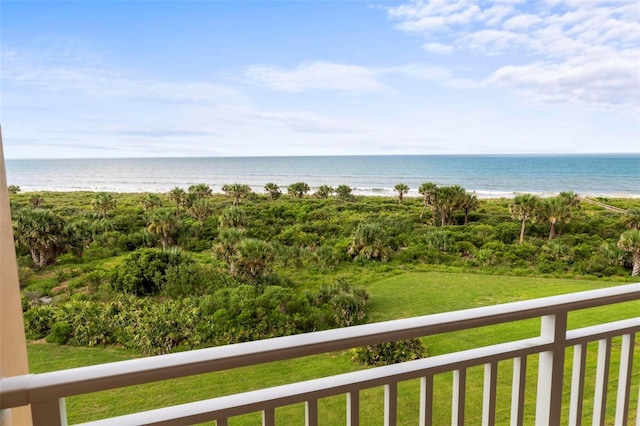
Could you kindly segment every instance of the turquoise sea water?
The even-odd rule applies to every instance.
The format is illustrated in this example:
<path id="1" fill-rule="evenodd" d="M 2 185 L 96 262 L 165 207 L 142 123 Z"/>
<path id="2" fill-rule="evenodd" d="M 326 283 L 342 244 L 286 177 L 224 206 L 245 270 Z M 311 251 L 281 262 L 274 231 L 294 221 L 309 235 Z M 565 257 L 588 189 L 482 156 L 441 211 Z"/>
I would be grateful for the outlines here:
<path id="1" fill-rule="evenodd" d="M 264 183 L 273 182 L 284 187 L 294 182 L 303 181 L 309 184 L 313 190 L 323 184 L 335 186 L 342 184 L 350 185 L 358 195 L 391 195 L 395 184 L 403 182 L 411 188 L 409 195 L 418 196 L 417 189 L 422 182 L 431 181 L 441 186 L 458 184 L 482 198 L 510 197 L 523 192 L 549 195 L 564 191 L 571 191 L 588 196 L 623 197 L 640 197 L 640 154 L 585 155 L 580 155 L 420 156 L 356 156 L 189 158 L 105 159 L 37 160 L 7 160 L 7 183 L 19 185 L 23 191 L 64 191 L 165 192 L 176 186 L 185 188 L 196 183 L 206 183 L 219 193 L 222 185 L 235 182 L 249 184 L 255 192 L 263 192 Z"/>

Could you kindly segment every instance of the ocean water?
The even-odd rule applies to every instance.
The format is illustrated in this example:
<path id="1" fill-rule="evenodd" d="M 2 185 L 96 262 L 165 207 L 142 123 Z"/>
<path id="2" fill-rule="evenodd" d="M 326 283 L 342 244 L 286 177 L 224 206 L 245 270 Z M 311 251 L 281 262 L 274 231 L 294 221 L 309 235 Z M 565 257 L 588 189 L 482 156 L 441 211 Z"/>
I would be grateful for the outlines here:
<path id="1" fill-rule="evenodd" d="M 8 183 L 20 186 L 23 191 L 86 191 L 139 192 L 167 192 L 175 186 L 185 188 L 196 183 L 206 183 L 216 192 L 221 192 L 222 185 L 236 182 L 250 185 L 255 192 L 263 192 L 264 183 L 273 182 L 286 189 L 289 184 L 302 181 L 310 185 L 312 191 L 324 184 L 335 186 L 345 184 L 354 188 L 354 193 L 364 195 L 393 195 L 393 185 L 402 182 L 410 187 L 409 196 L 418 196 L 417 189 L 422 182 L 433 182 L 441 186 L 459 184 L 468 191 L 475 191 L 479 198 L 511 197 L 518 193 L 533 193 L 545 196 L 571 190 L 583 196 L 626 197 L 640 197 L 640 154 L 581 155 L 509 155 L 487 156 L 483 155 L 443 156 L 347 156 L 190 158 L 6 160 Z"/>

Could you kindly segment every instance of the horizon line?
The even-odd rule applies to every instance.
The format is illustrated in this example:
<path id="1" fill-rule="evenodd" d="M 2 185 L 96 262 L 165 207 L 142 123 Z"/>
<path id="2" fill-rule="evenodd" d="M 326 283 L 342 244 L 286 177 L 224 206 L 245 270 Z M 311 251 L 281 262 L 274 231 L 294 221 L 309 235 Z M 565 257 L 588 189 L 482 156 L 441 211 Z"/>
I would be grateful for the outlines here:
<path id="1" fill-rule="evenodd" d="M 17 160 L 21 161 L 38 160 L 116 160 L 175 159 L 209 159 L 213 158 L 220 159 L 231 158 L 235 159 L 242 158 L 299 158 L 362 157 L 552 157 L 575 156 L 600 156 L 613 155 L 617 156 L 632 155 L 640 155 L 640 151 L 636 152 L 601 152 L 547 153 L 485 153 L 481 154 L 477 153 L 473 154 L 469 153 L 463 154 L 333 154 L 329 155 L 325 154 L 293 155 L 217 155 L 194 156 L 147 156 L 115 157 L 57 157 L 9 158 L 5 157 L 5 160 Z"/>

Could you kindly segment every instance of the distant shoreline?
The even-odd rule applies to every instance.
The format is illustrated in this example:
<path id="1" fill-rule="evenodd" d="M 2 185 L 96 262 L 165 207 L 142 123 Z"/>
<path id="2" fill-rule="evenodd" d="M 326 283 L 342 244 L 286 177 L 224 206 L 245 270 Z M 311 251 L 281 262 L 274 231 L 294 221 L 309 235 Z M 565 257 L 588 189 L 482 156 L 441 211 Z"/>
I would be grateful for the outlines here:
<path id="1" fill-rule="evenodd" d="M 71 194 L 75 193 L 82 194 L 82 193 L 95 194 L 101 192 L 107 192 L 115 194 L 132 195 L 141 195 L 150 193 L 161 194 L 165 194 L 169 191 L 130 191 L 126 192 L 120 191 L 91 190 L 87 189 L 69 190 L 51 190 L 23 189 L 21 188 L 19 193 L 29 194 L 36 193 Z M 581 194 L 577 195 L 583 198 L 596 199 L 601 198 L 613 200 L 640 200 L 640 194 L 611 194 L 607 195 Z M 467 190 L 467 192 L 474 193 L 478 199 L 490 201 L 490 200 L 511 199 L 518 195 L 528 193 L 526 192 L 514 192 L 497 196 L 491 196 L 488 194 L 480 194 L 476 192 Z M 373 197 L 377 198 L 381 197 L 396 198 L 398 193 L 392 192 L 378 192 L 370 193 L 353 191 L 353 195 L 363 197 Z M 406 199 L 422 199 L 422 195 L 418 194 L 416 190 L 411 191 L 403 196 Z M 551 192 L 545 193 L 527 192 L 542 198 L 547 198 L 555 196 L 560 192 L 553 193 Z M 282 198 L 288 198 L 286 186 L 281 186 Z M 212 190 L 215 195 L 224 195 L 223 190 Z M 255 195 L 268 195 L 262 190 L 258 191 L 254 190 Z M 314 188 L 304 198 L 313 198 Z M 334 195 L 328 198 L 335 198 Z M 187 190 L 184 186 L 182 189 Z"/>
<path id="2" fill-rule="evenodd" d="M 213 192 L 222 192 L 222 185 L 237 183 L 249 185 L 255 193 L 263 193 L 265 183 L 274 182 L 285 192 L 288 185 L 302 181 L 309 185 L 311 194 L 321 185 L 337 186 L 348 185 L 355 195 L 391 197 L 395 195 L 394 186 L 401 182 L 410 188 L 408 197 L 419 197 L 418 188 L 422 183 L 431 182 L 440 187 L 458 185 L 482 199 L 512 198 L 519 193 L 531 193 L 545 198 L 568 190 L 587 197 L 620 198 L 640 198 L 640 155 L 584 155 L 542 155 L 532 156 L 516 155 L 488 156 L 482 155 L 452 156 L 334 156 L 312 157 L 253 157 L 137 159 L 57 160 L 10 160 L 6 161 L 8 183 L 20 186 L 24 192 L 51 191 L 67 192 L 80 191 L 131 193 L 166 193 L 176 186 L 185 189 L 192 185 L 203 183 L 209 186 Z"/>

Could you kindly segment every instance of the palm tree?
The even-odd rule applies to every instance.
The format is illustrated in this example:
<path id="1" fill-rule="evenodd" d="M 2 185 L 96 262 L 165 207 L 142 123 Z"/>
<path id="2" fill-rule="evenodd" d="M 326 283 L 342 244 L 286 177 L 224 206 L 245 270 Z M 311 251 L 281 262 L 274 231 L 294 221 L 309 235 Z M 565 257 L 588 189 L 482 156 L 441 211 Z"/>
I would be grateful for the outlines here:
<path id="1" fill-rule="evenodd" d="M 336 189 L 336 193 L 339 199 L 347 201 L 353 199 L 352 190 L 352 188 L 347 185 L 341 184 L 343 185 L 339 185 Z"/>
<path id="2" fill-rule="evenodd" d="M 352 236 L 352 240 L 347 253 L 353 256 L 355 261 L 358 257 L 363 257 L 367 259 L 378 259 L 386 262 L 389 249 L 386 240 L 386 235 L 382 226 L 376 223 L 360 223 Z"/>
<path id="3" fill-rule="evenodd" d="M 432 199 L 435 195 L 438 188 L 436 184 L 431 182 L 422 183 L 418 189 L 418 191 L 423 197 L 423 208 L 421 212 L 420 216 L 421 220 L 424 216 L 425 211 L 428 205 L 431 205 Z"/>
<path id="4" fill-rule="evenodd" d="M 177 218 L 179 215 L 179 210 L 180 206 L 184 205 L 184 204 L 186 200 L 186 193 L 183 189 L 178 187 L 174 187 L 173 189 L 169 191 L 168 196 L 169 198 L 175 202 L 176 206 L 176 211 L 175 213 Z"/>
<path id="5" fill-rule="evenodd" d="M 398 194 L 398 202 L 402 204 L 404 194 L 408 193 L 409 189 L 409 188 L 406 184 L 402 183 L 399 183 L 395 185 L 394 190 L 399 193 Z"/>
<path id="6" fill-rule="evenodd" d="M 65 224 L 62 218 L 53 213 L 49 210 L 41 209 L 25 209 L 18 212 L 15 222 L 14 231 L 17 243 L 28 248 L 35 265 L 41 268 L 54 262 L 57 255 L 61 253 L 65 246 Z"/>
<path id="7" fill-rule="evenodd" d="M 205 198 L 210 197 L 212 196 L 212 192 L 211 188 L 207 185 L 203 183 L 192 185 L 188 188 L 188 193 L 193 194 L 198 198 Z"/>
<path id="8" fill-rule="evenodd" d="M 464 210 L 464 225 L 468 224 L 469 220 L 469 212 L 478 208 L 479 206 L 479 201 L 475 193 L 471 193 L 465 192 L 461 199 L 460 203 L 460 207 Z"/>
<path id="9" fill-rule="evenodd" d="M 633 266 L 632 269 L 632 276 L 636 276 L 640 275 L 640 230 L 636 229 L 631 229 L 626 231 L 621 235 L 619 240 L 617 244 L 619 248 L 626 252 L 631 253 Z"/>
<path id="10" fill-rule="evenodd" d="M 623 219 L 626 227 L 634 229 L 640 229 L 640 208 L 630 208 L 626 213 Z"/>
<path id="11" fill-rule="evenodd" d="M 572 191 L 563 191 L 558 195 L 569 207 L 573 208 L 580 209 L 581 205 L 580 204 L 580 196 Z"/>
<path id="12" fill-rule="evenodd" d="M 461 206 L 462 200 L 466 192 L 461 186 L 457 185 L 442 187 L 438 188 L 433 197 L 435 210 L 439 213 L 441 221 L 441 226 L 453 224 L 453 214 L 455 210 Z"/>
<path id="13" fill-rule="evenodd" d="M 528 221 L 535 222 L 535 212 L 541 202 L 537 196 L 530 194 L 522 194 L 516 196 L 513 201 L 509 205 L 509 209 L 512 219 L 521 220 L 521 227 L 519 241 L 520 246 L 523 243 L 526 224 Z"/>
<path id="14" fill-rule="evenodd" d="M 147 193 L 143 198 L 142 202 L 143 208 L 146 211 L 152 211 L 156 208 L 162 205 L 162 201 L 159 195 L 154 193 Z"/>
<path id="15" fill-rule="evenodd" d="M 322 199 L 326 199 L 335 192 L 334 188 L 328 185 L 321 185 L 318 189 L 315 194 L 316 197 Z"/>
<path id="16" fill-rule="evenodd" d="M 163 250 L 166 250 L 168 245 L 171 243 L 171 235 L 176 227 L 174 213 L 169 210 L 164 209 L 162 210 L 157 210 L 153 211 L 150 217 L 150 223 L 147 229 L 149 233 L 160 236 Z"/>
<path id="17" fill-rule="evenodd" d="M 232 228 L 244 228 L 246 221 L 246 216 L 244 211 L 240 208 L 236 206 L 230 206 L 223 210 L 221 215 L 219 219 L 219 229 Z"/>
<path id="18" fill-rule="evenodd" d="M 272 182 L 268 182 L 270 183 L 265 184 L 264 189 L 269 195 L 270 199 L 274 200 L 278 199 L 281 195 L 282 193 L 280 190 L 278 185 Z"/>
<path id="19" fill-rule="evenodd" d="M 308 192 L 309 192 L 310 188 L 308 184 L 304 182 L 298 182 L 288 186 L 288 193 L 291 197 L 296 198 L 303 198 L 304 195 Z"/>
<path id="20" fill-rule="evenodd" d="M 540 216 L 545 218 L 550 224 L 549 240 L 553 239 L 557 236 L 556 227 L 559 223 L 565 223 L 569 221 L 571 216 L 571 209 L 570 204 L 562 197 L 558 196 L 545 199 L 538 211 Z"/>
<path id="21" fill-rule="evenodd" d="M 41 194 L 35 193 L 30 196 L 29 201 L 29 202 L 32 207 L 37 208 L 42 207 L 44 203 L 44 198 Z"/>
<path id="22" fill-rule="evenodd" d="M 243 238 L 235 247 L 236 253 L 233 270 L 235 275 L 253 280 L 257 280 L 272 272 L 272 268 L 275 257 L 275 250 L 269 243 L 258 239 L 248 238 Z"/>
<path id="23" fill-rule="evenodd" d="M 92 199 L 91 204 L 92 209 L 98 211 L 98 216 L 103 219 L 107 217 L 109 212 L 116 207 L 117 201 L 112 195 L 106 192 L 100 192 Z"/>
<path id="24" fill-rule="evenodd" d="M 193 201 L 187 209 L 187 213 L 198 221 L 201 227 L 202 227 L 205 220 L 212 214 L 213 208 L 210 199 L 206 198 L 198 198 Z"/>
<path id="25" fill-rule="evenodd" d="M 236 228 L 226 228 L 221 230 L 217 238 L 218 242 L 214 247 L 213 254 L 215 258 L 222 260 L 226 263 L 229 268 L 231 275 L 235 275 L 235 270 L 234 261 L 236 254 L 236 245 L 244 238 L 245 232 L 244 230 Z"/>
<path id="26" fill-rule="evenodd" d="M 232 196 L 234 200 L 233 203 L 236 207 L 239 205 L 242 197 L 247 195 L 247 194 L 251 193 L 251 189 L 249 185 L 243 184 L 236 183 L 232 184 L 227 184 L 223 185 L 222 189 L 225 194 L 229 196 Z"/>

